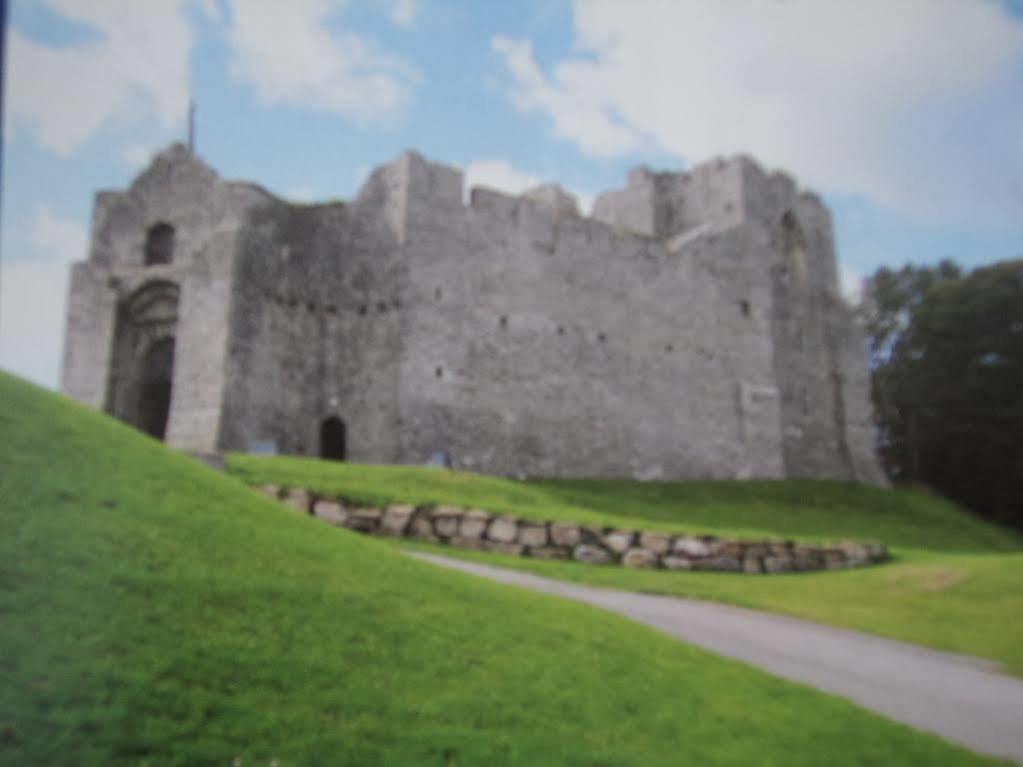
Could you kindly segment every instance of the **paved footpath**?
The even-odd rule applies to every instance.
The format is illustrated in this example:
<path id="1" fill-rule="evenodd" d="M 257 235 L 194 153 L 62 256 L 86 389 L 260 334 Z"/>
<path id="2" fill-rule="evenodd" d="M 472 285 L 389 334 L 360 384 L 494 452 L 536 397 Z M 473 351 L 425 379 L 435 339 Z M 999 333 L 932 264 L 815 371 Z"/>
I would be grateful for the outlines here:
<path id="1" fill-rule="evenodd" d="M 993 662 L 931 650 L 914 645 L 773 614 L 702 601 L 634 593 L 567 583 L 522 572 L 421 553 L 410 553 L 419 559 L 505 583 L 583 602 L 619 614 L 716 653 L 746 662 L 781 677 L 841 696 L 897 721 L 934 733 L 982 753 L 1023 762 L 1023 680 L 999 674 Z"/>

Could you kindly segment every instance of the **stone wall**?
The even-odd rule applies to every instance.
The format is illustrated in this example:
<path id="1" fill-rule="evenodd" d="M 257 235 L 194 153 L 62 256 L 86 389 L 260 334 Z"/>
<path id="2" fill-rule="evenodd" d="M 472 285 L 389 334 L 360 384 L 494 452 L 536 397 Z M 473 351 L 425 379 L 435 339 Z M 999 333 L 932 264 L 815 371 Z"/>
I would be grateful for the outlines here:
<path id="1" fill-rule="evenodd" d="M 844 569 L 878 563 L 887 559 L 887 548 L 881 543 L 842 542 L 832 545 L 812 545 L 779 540 L 745 541 L 632 529 L 622 529 L 527 519 L 480 510 L 438 505 L 392 505 L 376 507 L 353 503 L 341 497 L 318 495 L 302 489 L 263 485 L 259 489 L 273 500 L 281 500 L 299 512 L 308 513 L 335 525 L 364 534 L 406 538 L 466 548 L 541 559 L 572 560 L 589 564 L 614 565 L 637 568 L 757 574 L 770 574 Z"/>
<path id="2" fill-rule="evenodd" d="M 679 173 L 632 172 L 627 188 L 600 196 L 593 218 L 581 217 L 572 198 L 553 185 L 517 197 L 477 188 L 463 204 L 461 171 L 407 152 L 371 173 L 354 201 L 298 206 L 250 184 L 225 181 L 183 147 L 176 145 L 156 157 L 127 190 L 97 194 L 90 259 L 72 269 L 63 386 L 65 393 L 131 422 L 138 403 L 139 363 L 160 332 L 176 341 L 167 442 L 192 451 L 234 450 L 320 456 L 321 425 L 344 422 L 346 459 L 360 462 L 421 464 L 443 453 L 454 468 L 510 476 L 589 476 L 681 479 L 807 476 L 884 481 L 874 453 L 862 337 L 838 294 L 830 221 L 826 208 L 782 173 L 766 174 L 749 158 L 718 159 Z M 126 328 L 120 318 L 158 282 L 178 288 L 172 328 Z M 145 236 L 156 224 L 174 227 L 173 262 L 149 263 Z"/>

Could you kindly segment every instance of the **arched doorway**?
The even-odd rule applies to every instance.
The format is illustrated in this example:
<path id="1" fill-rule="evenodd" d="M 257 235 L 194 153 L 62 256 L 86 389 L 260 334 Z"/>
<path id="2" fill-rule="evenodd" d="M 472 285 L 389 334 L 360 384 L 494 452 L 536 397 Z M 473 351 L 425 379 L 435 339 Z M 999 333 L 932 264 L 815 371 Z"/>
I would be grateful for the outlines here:
<path id="1" fill-rule="evenodd" d="M 341 461 L 345 460 L 346 446 L 346 427 L 343 421 L 336 416 L 330 416 L 322 422 L 320 430 L 320 457 L 324 459 Z"/>
<path id="2" fill-rule="evenodd" d="M 175 284 L 163 280 L 146 284 L 123 299 L 119 304 L 109 372 L 106 410 L 112 415 L 159 439 L 166 435 L 171 402 L 179 289 Z"/>
<path id="3" fill-rule="evenodd" d="M 171 397 L 175 343 L 173 337 L 166 337 L 153 342 L 141 360 L 138 413 L 140 428 L 154 438 L 162 440 L 166 433 Z"/>

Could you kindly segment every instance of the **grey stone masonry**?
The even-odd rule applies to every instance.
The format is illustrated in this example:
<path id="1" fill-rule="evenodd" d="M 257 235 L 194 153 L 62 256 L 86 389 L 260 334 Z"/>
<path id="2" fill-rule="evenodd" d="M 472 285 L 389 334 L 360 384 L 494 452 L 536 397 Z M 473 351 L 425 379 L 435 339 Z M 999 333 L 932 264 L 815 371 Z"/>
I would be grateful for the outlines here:
<path id="1" fill-rule="evenodd" d="M 329 523 L 361 533 L 406 538 L 538 559 L 559 559 L 599 565 L 612 564 L 633 568 L 760 574 L 778 574 L 859 567 L 886 561 L 888 554 L 884 544 L 845 541 L 829 545 L 796 544 L 790 541 L 737 541 L 708 536 L 694 536 L 654 531 L 639 531 L 589 527 L 565 522 L 548 522 L 449 506 L 397 505 L 371 509 L 340 497 L 324 497 L 305 490 L 263 485 L 255 488 L 271 498 L 311 513 Z"/>
<path id="2" fill-rule="evenodd" d="M 372 172 L 353 201 L 292 204 L 251 183 L 228 181 L 179 144 L 155 157 L 126 189 L 96 194 L 89 257 L 72 266 L 62 379 L 64 393 L 126 421 L 175 447 L 200 453 L 231 450 L 319 456 L 369 463 L 431 463 L 498 475 L 666 478 L 825 477 L 883 483 L 875 449 L 862 333 L 839 294 L 830 215 L 818 199 L 783 173 L 765 171 L 747 156 L 715 159 L 680 174 L 633 170 L 625 188 L 598 196 L 592 218 L 581 216 L 573 196 L 549 183 L 516 197 L 477 187 L 463 203 L 463 172 L 408 152 Z"/>

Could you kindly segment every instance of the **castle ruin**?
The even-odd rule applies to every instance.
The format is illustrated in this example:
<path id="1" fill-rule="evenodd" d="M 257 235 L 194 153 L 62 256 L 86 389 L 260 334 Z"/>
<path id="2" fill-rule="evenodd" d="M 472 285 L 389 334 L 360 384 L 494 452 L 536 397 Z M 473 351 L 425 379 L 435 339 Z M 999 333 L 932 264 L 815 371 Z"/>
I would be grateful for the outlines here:
<path id="1" fill-rule="evenodd" d="M 295 205 L 249 183 L 225 181 L 184 147 L 176 144 L 157 156 L 126 190 L 97 193 L 88 259 L 72 266 L 62 391 L 189 452 L 265 451 L 379 463 L 421 463 L 442 454 L 457 468 L 506 475 L 672 478 L 825 477 L 883 482 L 876 456 L 862 334 L 839 293 L 830 217 L 820 200 L 780 173 L 767 173 L 746 156 L 714 160 L 680 174 L 633 170 L 624 189 L 600 195 L 590 218 L 579 215 L 574 198 L 552 185 L 514 196 L 476 187 L 464 204 L 462 171 L 406 153 L 371 174 L 354 201 Z"/>

